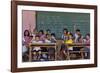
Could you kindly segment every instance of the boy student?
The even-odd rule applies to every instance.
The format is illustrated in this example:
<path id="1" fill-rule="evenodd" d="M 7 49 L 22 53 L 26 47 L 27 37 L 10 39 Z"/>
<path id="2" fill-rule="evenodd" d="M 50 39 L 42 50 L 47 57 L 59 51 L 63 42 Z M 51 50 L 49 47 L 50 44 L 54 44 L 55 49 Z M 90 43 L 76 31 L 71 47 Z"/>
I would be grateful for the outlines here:
<path id="1" fill-rule="evenodd" d="M 51 43 L 51 35 L 50 34 L 46 34 L 45 41 L 45 43 Z"/>
<path id="2" fill-rule="evenodd" d="M 56 41 L 55 34 L 53 33 L 49 34 L 46 34 L 46 37 L 45 42 L 48 43 L 56 43 Z M 54 60 L 55 56 L 54 53 L 55 55 L 55 49 L 51 47 L 48 49 L 48 56 L 49 60 Z"/>
<path id="3" fill-rule="evenodd" d="M 55 33 L 51 33 L 51 41 L 52 43 L 56 43 L 57 39 L 56 41 L 56 37 Z"/>
<path id="4" fill-rule="evenodd" d="M 41 48 L 39 47 L 33 47 L 33 50 L 32 50 L 34 53 L 34 58 L 33 56 L 34 60 L 40 60 L 41 54 Z M 40 41 L 40 39 L 39 35 L 36 35 L 35 38 L 36 39 L 32 41 L 32 43 L 39 44 L 39 43 L 43 43 L 44 42 Z"/>
<path id="5" fill-rule="evenodd" d="M 50 33 L 52 34 L 46 34 L 45 41 L 45 43 L 56 43 L 57 39 L 56 41 L 55 33 Z"/>
<path id="6" fill-rule="evenodd" d="M 43 30 L 40 30 L 39 33 L 40 40 L 44 42 L 45 38 L 45 35 Z"/>
<path id="7" fill-rule="evenodd" d="M 65 27 L 63 30 L 62 38 L 61 36 L 62 40 L 67 40 L 68 36 L 67 37 L 68 31 Z"/>
<path id="8" fill-rule="evenodd" d="M 74 35 L 74 42 L 77 43 L 80 36 L 80 34 L 81 34 L 79 29 L 76 29 L 76 31 Z"/>

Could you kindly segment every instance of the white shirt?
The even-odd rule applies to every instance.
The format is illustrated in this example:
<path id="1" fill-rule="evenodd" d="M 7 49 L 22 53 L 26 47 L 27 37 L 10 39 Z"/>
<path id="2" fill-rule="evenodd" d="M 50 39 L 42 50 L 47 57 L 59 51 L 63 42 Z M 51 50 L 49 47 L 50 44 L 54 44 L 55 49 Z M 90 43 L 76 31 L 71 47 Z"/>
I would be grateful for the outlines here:
<path id="1" fill-rule="evenodd" d="M 32 41 L 32 43 L 37 43 L 35 44 L 44 43 L 41 41 Z M 39 47 L 35 47 L 32 49 L 37 51 L 42 49 Z"/>

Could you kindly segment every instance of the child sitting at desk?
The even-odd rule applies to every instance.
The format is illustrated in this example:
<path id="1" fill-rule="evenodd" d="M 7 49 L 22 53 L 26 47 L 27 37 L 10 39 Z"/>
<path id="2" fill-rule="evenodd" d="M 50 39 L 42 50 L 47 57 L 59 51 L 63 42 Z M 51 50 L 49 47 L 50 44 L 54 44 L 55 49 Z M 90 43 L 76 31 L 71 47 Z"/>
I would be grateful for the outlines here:
<path id="1" fill-rule="evenodd" d="M 50 33 L 52 34 L 46 34 L 45 41 L 45 43 L 56 43 L 56 41 L 57 41 L 54 33 Z"/>
<path id="2" fill-rule="evenodd" d="M 45 43 L 49 43 L 47 44 L 51 43 L 51 35 L 50 34 L 46 34 L 46 35 L 43 42 Z M 43 60 L 48 60 L 48 54 L 44 53 L 41 55 Z M 40 47 L 42 48 L 42 52 L 48 52 L 48 51 L 47 47 Z"/>
<path id="3" fill-rule="evenodd" d="M 34 60 L 39 60 L 41 56 L 41 48 L 39 47 L 33 47 L 34 56 Z M 40 38 L 37 34 L 35 37 L 35 38 L 36 39 L 31 42 L 35 44 L 43 43 L 44 42 L 40 41 Z"/>
<path id="4" fill-rule="evenodd" d="M 56 43 L 57 40 L 56 39 L 55 33 L 51 33 L 51 43 Z"/>
<path id="5" fill-rule="evenodd" d="M 51 35 L 50 34 L 46 34 L 46 36 L 44 42 L 47 43 L 51 43 Z"/>
<path id="6" fill-rule="evenodd" d="M 65 44 L 72 44 L 74 42 L 73 39 L 73 35 L 70 33 L 68 37 L 68 40 L 65 40 Z M 68 50 L 73 50 L 73 47 L 69 46 L 67 46 L 68 48 Z"/>
<path id="7" fill-rule="evenodd" d="M 87 54 L 85 58 L 88 59 L 90 58 L 90 46 L 87 46 L 83 49 L 88 52 L 87 53 Z M 89 44 L 90 44 L 90 34 L 86 34 L 84 43 Z"/>

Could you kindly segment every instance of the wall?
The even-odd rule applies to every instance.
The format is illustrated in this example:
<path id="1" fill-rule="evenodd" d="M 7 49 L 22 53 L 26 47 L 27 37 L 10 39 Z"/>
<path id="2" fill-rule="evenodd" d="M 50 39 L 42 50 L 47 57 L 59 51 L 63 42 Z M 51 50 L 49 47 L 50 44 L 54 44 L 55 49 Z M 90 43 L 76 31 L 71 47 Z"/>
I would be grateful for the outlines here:
<path id="1" fill-rule="evenodd" d="M 23 30 L 24 33 L 24 30 L 30 30 L 31 32 L 35 29 L 36 23 L 36 15 L 35 11 L 23 10 L 22 14 L 22 18 Z"/>
<path id="2" fill-rule="evenodd" d="M 63 32 L 64 27 L 65 28 L 67 28 L 69 32 L 74 33 L 76 29 L 80 29 L 82 36 L 84 36 L 88 33 L 90 32 L 90 27 L 89 29 L 90 25 L 90 14 L 86 13 L 78 13 L 64 12 L 52 12 L 48 11 L 50 12 L 46 11 L 48 12 L 40 11 L 38 12 L 37 13 L 37 23 L 36 21 L 37 25 L 37 29 L 39 30 L 43 29 L 41 30 L 45 30 L 50 29 L 51 31 L 51 33 L 55 33 L 57 39 L 58 37 L 60 40 Z"/>
<path id="3" fill-rule="evenodd" d="M 11 36 L 10 36 L 11 34 L 11 25 L 10 27 L 11 23 L 11 13 L 10 8 L 11 10 L 10 6 L 11 8 L 10 0 L 0 0 L 0 73 L 11 73 L 10 70 L 11 62 L 10 64 L 11 58 L 11 45 L 10 47 L 11 43 L 11 38 L 10 40 Z M 79 69 L 75 69 L 59 70 L 48 71 L 44 71 L 40 72 L 42 71 L 36 72 L 24 72 L 27 73 L 76 73 L 74 72 L 79 73 L 100 73 L 100 57 L 98 57 L 98 67 L 96 68 L 89 68 Z M 69 3 L 84 4 L 89 4 L 98 5 L 98 13 L 100 13 L 100 0 L 33 0 L 36 1 L 45 1 L 54 2 Z M 100 22 L 98 19 L 98 28 L 100 27 Z M 98 14 L 98 18 L 99 20 L 100 18 L 100 14 Z M 98 43 L 100 43 L 100 38 L 98 38 Z M 98 37 L 100 37 L 100 33 L 98 33 Z M 100 52 L 100 50 L 98 47 L 98 52 Z M 100 53 L 97 54 L 100 56 Z M 97 30 L 100 31 L 100 29 Z M 100 47 L 100 45 L 97 46 Z"/>

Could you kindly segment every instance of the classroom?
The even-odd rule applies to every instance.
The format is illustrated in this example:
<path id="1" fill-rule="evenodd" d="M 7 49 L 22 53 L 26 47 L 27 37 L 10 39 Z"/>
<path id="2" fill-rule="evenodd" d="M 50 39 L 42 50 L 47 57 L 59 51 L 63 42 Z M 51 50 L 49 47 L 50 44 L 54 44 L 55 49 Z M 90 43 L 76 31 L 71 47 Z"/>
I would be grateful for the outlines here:
<path id="1" fill-rule="evenodd" d="M 62 12 L 44 11 L 39 11 L 27 10 L 23 10 L 22 13 L 22 47 L 22 58 L 23 62 L 32 62 L 54 61 L 71 60 L 88 59 L 90 59 L 90 14 L 88 13 L 78 13 L 66 12 Z"/>

